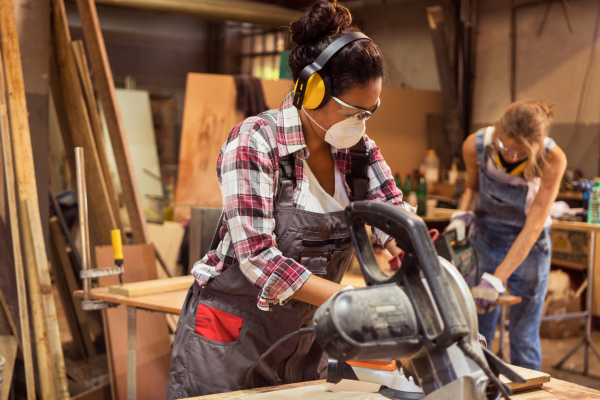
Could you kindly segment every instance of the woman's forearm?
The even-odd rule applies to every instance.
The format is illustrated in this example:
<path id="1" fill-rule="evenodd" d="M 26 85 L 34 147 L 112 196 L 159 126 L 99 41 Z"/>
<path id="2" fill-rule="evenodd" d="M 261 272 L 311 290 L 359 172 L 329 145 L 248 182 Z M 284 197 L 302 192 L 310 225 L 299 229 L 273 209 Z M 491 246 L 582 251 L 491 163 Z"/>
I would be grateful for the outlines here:
<path id="1" fill-rule="evenodd" d="M 494 274 L 495 277 L 499 278 L 502 282 L 506 282 L 513 272 L 518 268 L 528 255 L 539 237 L 544 227 L 527 227 L 527 224 L 517 237 L 503 261 L 497 268 Z"/>
<path id="2" fill-rule="evenodd" d="M 319 306 L 329 299 L 335 293 L 344 288 L 344 286 L 327 280 L 311 274 L 302 287 L 295 292 L 291 297 L 297 300 L 314 305 Z"/>

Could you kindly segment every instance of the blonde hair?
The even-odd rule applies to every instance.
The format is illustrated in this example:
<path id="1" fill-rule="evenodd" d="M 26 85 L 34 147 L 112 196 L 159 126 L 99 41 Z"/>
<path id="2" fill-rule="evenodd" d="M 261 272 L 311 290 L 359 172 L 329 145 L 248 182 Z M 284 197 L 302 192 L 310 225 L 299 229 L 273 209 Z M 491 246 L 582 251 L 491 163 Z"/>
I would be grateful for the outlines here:
<path id="1" fill-rule="evenodd" d="M 529 155 L 524 172 L 525 179 L 529 181 L 535 177 L 541 175 L 541 169 L 546 163 L 545 157 L 546 153 L 544 141 L 548 134 L 551 123 L 554 116 L 555 104 L 545 101 L 519 101 L 511 104 L 494 124 L 495 128 L 494 133 L 492 138 L 494 143 L 502 133 L 515 140 L 527 148 Z M 494 156 L 497 151 L 496 146 L 490 146 Z"/>

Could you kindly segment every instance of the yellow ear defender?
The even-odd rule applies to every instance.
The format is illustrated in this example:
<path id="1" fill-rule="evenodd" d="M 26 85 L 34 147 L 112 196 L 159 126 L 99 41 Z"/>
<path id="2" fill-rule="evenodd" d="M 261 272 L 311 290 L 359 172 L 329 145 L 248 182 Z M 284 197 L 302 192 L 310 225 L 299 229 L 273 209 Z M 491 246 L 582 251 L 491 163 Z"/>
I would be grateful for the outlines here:
<path id="1" fill-rule="evenodd" d="M 358 40 L 372 40 L 365 35 L 359 32 L 353 32 L 344 35 L 337 39 L 326 48 L 317 58 L 313 63 L 305 67 L 301 72 L 295 85 L 293 105 L 300 110 L 303 107 L 309 109 L 316 109 L 327 103 L 331 96 L 331 80 L 324 68 L 327 62 L 339 51 L 348 44 Z"/>

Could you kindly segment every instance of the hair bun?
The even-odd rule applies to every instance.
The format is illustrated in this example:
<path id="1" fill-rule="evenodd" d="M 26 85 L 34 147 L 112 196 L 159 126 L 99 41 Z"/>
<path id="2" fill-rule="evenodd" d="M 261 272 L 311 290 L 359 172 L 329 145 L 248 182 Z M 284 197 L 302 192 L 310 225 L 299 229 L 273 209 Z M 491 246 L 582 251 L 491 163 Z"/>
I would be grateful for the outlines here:
<path id="1" fill-rule="evenodd" d="M 536 101 L 535 103 L 546 115 L 548 119 L 553 119 L 554 115 L 555 104 L 551 102 L 545 101 Z"/>
<path id="2" fill-rule="evenodd" d="M 310 6 L 304 14 L 292 20 L 290 25 L 291 39 L 294 43 L 300 46 L 324 37 L 334 37 L 342 30 L 347 29 L 352 23 L 352 16 L 349 10 L 336 0 L 318 0 Z"/>

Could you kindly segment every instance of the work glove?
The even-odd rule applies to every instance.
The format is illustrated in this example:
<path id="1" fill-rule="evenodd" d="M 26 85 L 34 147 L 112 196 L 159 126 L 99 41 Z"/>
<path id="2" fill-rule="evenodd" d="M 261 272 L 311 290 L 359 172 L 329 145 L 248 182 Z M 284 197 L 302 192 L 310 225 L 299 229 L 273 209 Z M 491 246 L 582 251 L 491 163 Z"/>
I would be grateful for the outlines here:
<path id="1" fill-rule="evenodd" d="M 450 231 L 454 229 L 456 230 L 457 238 L 456 240 L 459 242 L 463 241 L 466 237 L 466 232 L 469 225 L 471 224 L 475 217 L 475 214 L 471 211 L 458 211 L 453 213 L 451 217 L 451 221 L 444 231 L 445 232 Z"/>
<path id="2" fill-rule="evenodd" d="M 480 284 L 470 289 L 475 302 L 476 308 L 478 314 L 484 314 L 494 310 L 497 305 L 497 300 L 500 295 L 504 293 L 505 289 L 503 284 L 500 279 L 488 273 L 483 273 Z"/>

